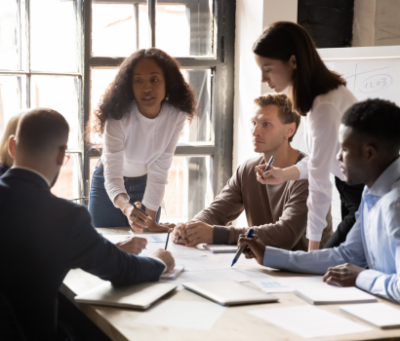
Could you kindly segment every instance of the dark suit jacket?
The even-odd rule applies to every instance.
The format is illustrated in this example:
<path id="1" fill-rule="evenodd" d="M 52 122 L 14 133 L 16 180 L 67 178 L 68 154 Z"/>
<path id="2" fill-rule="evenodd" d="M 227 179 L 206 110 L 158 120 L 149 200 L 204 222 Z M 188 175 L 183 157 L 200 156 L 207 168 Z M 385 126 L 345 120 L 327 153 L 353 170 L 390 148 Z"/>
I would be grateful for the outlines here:
<path id="1" fill-rule="evenodd" d="M 0 292 L 7 300 L 28 340 L 53 340 L 57 332 L 57 292 L 68 271 L 73 268 L 80 268 L 105 280 L 110 280 L 115 286 L 128 285 L 149 281 L 157 281 L 164 269 L 162 262 L 151 258 L 135 256 L 124 252 L 98 234 L 92 225 L 90 216 L 85 207 L 70 202 L 52 195 L 46 181 L 34 173 L 23 169 L 11 168 L 0 178 Z"/>

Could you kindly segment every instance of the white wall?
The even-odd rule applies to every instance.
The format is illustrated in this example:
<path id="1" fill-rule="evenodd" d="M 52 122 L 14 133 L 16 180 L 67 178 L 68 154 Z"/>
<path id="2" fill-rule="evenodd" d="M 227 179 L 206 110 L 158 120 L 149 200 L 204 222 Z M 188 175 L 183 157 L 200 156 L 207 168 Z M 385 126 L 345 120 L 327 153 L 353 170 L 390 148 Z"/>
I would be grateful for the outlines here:
<path id="1" fill-rule="evenodd" d="M 253 43 L 262 33 L 264 27 L 276 21 L 283 20 L 297 22 L 297 16 L 298 0 L 237 0 L 236 5 L 236 29 L 235 52 L 234 125 L 233 166 L 233 172 L 235 172 L 237 166 L 245 160 L 257 155 L 253 152 L 253 148 L 250 129 L 251 129 L 250 119 L 252 111 L 254 107 L 253 100 L 261 94 L 269 91 L 267 87 L 261 83 L 261 74 L 259 69 L 255 62 L 252 50 Z M 237 226 L 247 226 L 246 220 L 243 215 L 238 219 Z"/>
<path id="2" fill-rule="evenodd" d="M 258 96 L 263 93 L 269 92 L 268 86 L 261 83 L 261 73 L 254 60 L 252 49 L 253 44 L 257 38 L 261 35 L 264 27 L 276 21 L 283 20 L 297 22 L 297 0 L 237 0 L 236 9 L 236 29 L 235 52 L 235 85 L 234 108 L 234 135 L 233 158 L 233 171 L 235 171 L 238 165 L 248 158 L 256 155 L 253 151 L 250 129 L 251 129 L 250 120 L 251 114 L 254 107 L 253 100 Z"/>

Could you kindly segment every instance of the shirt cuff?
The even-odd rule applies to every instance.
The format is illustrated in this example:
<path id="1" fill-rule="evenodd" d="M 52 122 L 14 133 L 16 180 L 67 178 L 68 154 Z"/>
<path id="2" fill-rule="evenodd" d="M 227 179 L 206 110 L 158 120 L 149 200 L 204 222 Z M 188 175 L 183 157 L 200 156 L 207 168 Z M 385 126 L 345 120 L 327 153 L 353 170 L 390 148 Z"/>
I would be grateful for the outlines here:
<path id="1" fill-rule="evenodd" d="M 277 269 L 285 269 L 288 263 L 289 259 L 290 251 L 285 250 L 273 247 L 266 246 L 263 261 L 263 265 L 269 267 Z"/>
<path id="2" fill-rule="evenodd" d="M 306 237 L 307 239 L 311 241 L 320 242 L 322 238 L 322 233 L 309 233 L 307 230 Z"/>
<path id="3" fill-rule="evenodd" d="M 228 244 L 230 232 L 230 229 L 225 226 L 221 226 L 215 225 L 213 227 L 213 244 Z"/>
<path id="4" fill-rule="evenodd" d="M 149 258 L 152 258 L 158 261 L 164 265 L 164 269 L 162 273 L 162 274 L 166 272 L 167 268 L 167 267 L 164 261 L 159 258 L 155 257 L 149 256 Z"/>
<path id="5" fill-rule="evenodd" d="M 160 206 L 154 205 L 146 201 L 148 200 L 144 199 L 142 202 L 143 205 L 147 208 L 153 211 L 156 211 L 157 212 Z"/>
<path id="6" fill-rule="evenodd" d="M 376 279 L 382 275 L 383 274 L 375 270 L 372 270 L 368 269 L 370 270 L 365 270 L 363 271 L 357 276 L 356 281 L 356 285 L 357 287 L 366 291 L 371 292 Z"/>

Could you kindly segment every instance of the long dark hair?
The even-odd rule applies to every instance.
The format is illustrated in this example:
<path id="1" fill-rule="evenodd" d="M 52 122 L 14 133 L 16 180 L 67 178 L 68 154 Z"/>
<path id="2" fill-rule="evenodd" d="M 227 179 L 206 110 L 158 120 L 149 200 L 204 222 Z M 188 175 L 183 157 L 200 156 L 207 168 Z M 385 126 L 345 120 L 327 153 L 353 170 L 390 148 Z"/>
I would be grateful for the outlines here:
<path id="1" fill-rule="evenodd" d="M 190 86 L 185 80 L 179 69 L 179 64 L 175 59 L 160 49 L 152 48 L 137 51 L 125 59 L 121 65 L 119 71 L 114 80 L 110 84 L 104 94 L 97 110 L 93 111 L 96 117 L 93 128 L 95 132 L 102 136 L 106 120 L 110 118 L 118 120 L 129 114 L 128 110 L 130 106 L 135 99 L 132 87 L 133 70 L 139 61 L 145 58 L 154 60 L 159 67 L 163 70 L 166 86 L 166 93 L 169 98 L 168 103 L 186 113 L 187 113 L 189 121 L 195 115 L 197 104 L 194 93 Z"/>
<path id="2" fill-rule="evenodd" d="M 259 56 L 288 62 L 291 56 L 294 55 L 296 59 L 297 67 L 294 71 L 293 80 L 292 98 L 296 109 L 303 117 L 309 112 L 316 96 L 323 94 L 335 89 L 341 85 L 346 85 L 346 81 L 338 74 L 327 69 L 316 50 L 315 44 L 310 36 L 304 28 L 295 23 L 281 21 L 283 22 L 276 22 L 267 27 L 262 34 L 253 45 L 253 52 Z"/>

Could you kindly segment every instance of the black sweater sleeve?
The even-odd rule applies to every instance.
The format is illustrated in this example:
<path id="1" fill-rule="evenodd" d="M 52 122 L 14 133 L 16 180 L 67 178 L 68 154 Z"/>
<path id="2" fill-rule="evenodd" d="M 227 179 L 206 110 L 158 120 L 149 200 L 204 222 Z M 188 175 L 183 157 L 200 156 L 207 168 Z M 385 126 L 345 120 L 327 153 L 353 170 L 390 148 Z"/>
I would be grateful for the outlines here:
<path id="1" fill-rule="evenodd" d="M 129 285 L 152 281 L 158 281 L 165 267 L 163 263 L 155 259 L 146 257 L 142 257 L 126 253 L 100 235 L 91 224 L 91 217 L 84 207 L 75 206 L 75 223 L 71 228 L 71 233 L 67 250 L 68 254 L 68 268 L 80 268 L 104 280 L 108 280 L 115 286 Z"/>

